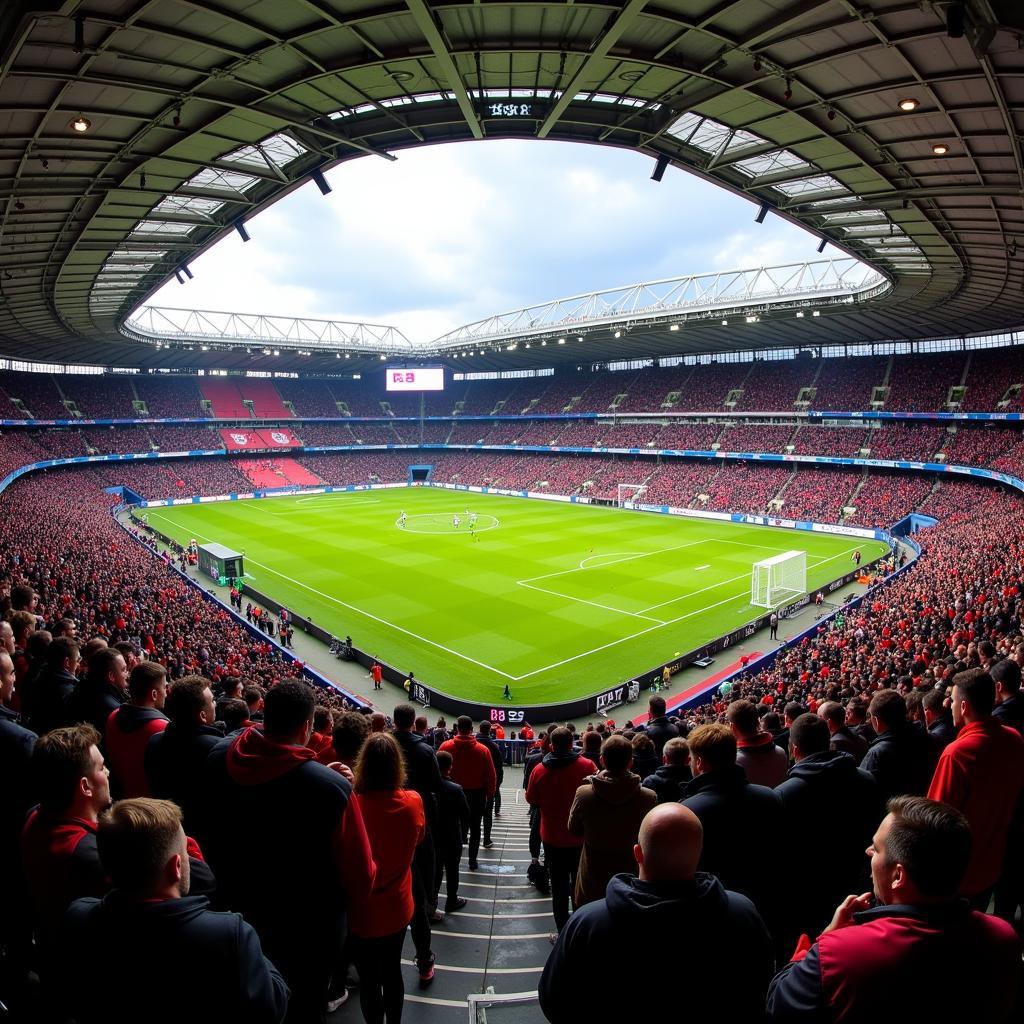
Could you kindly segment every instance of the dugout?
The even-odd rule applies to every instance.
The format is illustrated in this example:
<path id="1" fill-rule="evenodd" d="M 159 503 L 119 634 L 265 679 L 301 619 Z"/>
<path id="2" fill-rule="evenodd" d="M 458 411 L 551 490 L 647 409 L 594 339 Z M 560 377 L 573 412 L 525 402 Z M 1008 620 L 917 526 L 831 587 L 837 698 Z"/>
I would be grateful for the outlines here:
<path id="1" fill-rule="evenodd" d="M 243 554 L 232 550 L 223 545 L 215 543 L 210 543 L 198 546 L 199 571 L 222 585 L 226 585 L 227 581 L 244 577 Z"/>

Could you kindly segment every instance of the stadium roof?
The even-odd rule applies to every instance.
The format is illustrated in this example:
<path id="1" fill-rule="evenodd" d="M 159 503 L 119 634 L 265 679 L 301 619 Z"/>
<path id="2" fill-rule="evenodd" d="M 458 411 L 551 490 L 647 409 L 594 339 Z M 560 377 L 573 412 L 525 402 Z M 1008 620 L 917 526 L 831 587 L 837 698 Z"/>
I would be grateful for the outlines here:
<path id="1" fill-rule="evenodd" d="M 714 320 L 688 334 L 694 350 L 945 336 L 1008 329 L 1024 324 L 1024 14 L 1019 3 L 765 0 L 605 0 L 520 3 L 398 0 L 7 0 L 0 19 L 0 352 L 30 359 L 122 365 L 204 365 L 203 353 L 143 346 L 118 332 L 128 314 L 197 253 L 325 168 L 353 158 L 392 159 L 408 146 L 475 138 L 549 138 L 630 147 L 698 174 L 803 225 L 886 276 L 893 286 L 833 316 L 750 323 L 741 340 Z M 633 331 L 626 352 L 612 333 L 590 350 L 595 359 L 666 352 L 664 332 Z M 207 366 L 253 366 L 266 357 L 238 350 L 234 364 L 211 352 Z"/>

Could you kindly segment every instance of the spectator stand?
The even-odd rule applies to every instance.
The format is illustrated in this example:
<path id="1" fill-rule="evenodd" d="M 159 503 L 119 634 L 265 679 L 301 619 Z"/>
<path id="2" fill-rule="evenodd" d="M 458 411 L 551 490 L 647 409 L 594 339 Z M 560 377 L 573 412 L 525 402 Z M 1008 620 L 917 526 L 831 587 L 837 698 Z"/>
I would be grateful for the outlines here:
<path id="1" fill-rule="evenodd" d="M 216 606 L 221 613 L 227 615 L 249 635 L 260 642 L 273 645 L 284 661 L 300 668 L 304 676 L 316 686 L 334 691 L 358 708 L 370 707 L 370 700 L 338 684 L 310 665 L 306 659 L 297 657 L 293 651 L 282 646 L 276 637 L 270 637 L 233 609 L 219 594 L 227 592 L 227 587 L 222 588 L 212 580 L 198 580 L 182 570 L 171 559 L 164 563 L 188 584 L 199 592 L 205 600 Z M 122 531 L 136 544 L 153 553 L 125 524 L 121 517 L 130 508 L 121 502 L 111 507 L 112 517 Z M 334 638 L 325 631 L 315 627 L 316 633 L 306 627 L 314 624 L 290 611 L 293 624 L 326 643 Z M 283 606 L 246 586 L 243 592 L 263 607 L 273 610 L 276 616 Z M 145 524 L 145 529 L 170 549 L 174 542 L 155 527 Z"/>

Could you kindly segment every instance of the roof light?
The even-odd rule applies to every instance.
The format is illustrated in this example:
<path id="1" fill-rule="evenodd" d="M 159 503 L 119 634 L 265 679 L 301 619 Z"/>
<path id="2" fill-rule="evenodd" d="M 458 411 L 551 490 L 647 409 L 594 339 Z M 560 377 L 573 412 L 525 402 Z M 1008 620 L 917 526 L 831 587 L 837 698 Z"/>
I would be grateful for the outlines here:
<path id="1" fill-rule="evenodd" d="M 558 340 L 558 344 L 565 344 L 565 339 L 563 338 L 559 338 Z"/>
<path id="2" fill-rule="evenodd" d="M 812 312 L 812 317 L 818 317 L 820 316 L 820 312 L 819 310 L 815 310 L 813 311 Z"/>
<path id="3" fill-rule="evenodd" d="M 919 101 L 915 98 L 909 97 L 900 100 L 898 104 L 899 109 L 905 112 L 913 112 L 919 105 Z"/>
<path id="4" fill-rule="evenodd" d="M 729 321 L 727 319 L 723 319 L 721 322 L 722 327 L 723 326 L 728 326 Z"/>
<path id="5" fill-rule="evenodd" d="M 88 131 L 92 126 L 92 122 L 82 114 L 80 114 L 70 122 L 71 129 L 77 133 L 82 134 Z"/>
<path id="6" fill-rule="evenodd" d="M 938 156 L 946 155 L 948 153 L 949 149 L 948 145 L 943 143 L 937 143 L 932 145 L 932 153 Z"/>
<path id="7" fill-rule="evenodd" d="M 803 311 L 797 311 L 796 313 L 796 317 L 799 318 L 804 318 L 804 314 L 805 315 Z"/>
<path id="8" fill-rule="evenodd" d="M 679 324 L 675 323 L 670 325 L 669 329 L 671 330 L 669 331 L 677 331 L 681 328 L 679 328 Z"/>
<path id="9" fill-rule="evenodd" d="M 615 331 L 614 334 L 614 338 L 617 339 L 621 338 L 621 331 Z"/>

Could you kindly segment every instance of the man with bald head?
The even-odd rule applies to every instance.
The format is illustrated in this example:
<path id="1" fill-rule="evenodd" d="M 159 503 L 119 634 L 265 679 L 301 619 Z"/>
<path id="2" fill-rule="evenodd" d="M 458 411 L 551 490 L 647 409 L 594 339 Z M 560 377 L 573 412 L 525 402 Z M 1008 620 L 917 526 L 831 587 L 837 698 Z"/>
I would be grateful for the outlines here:
<path id="1" fill-rule="evenodd" d="M 588 904 L 573 914 L 563 928 L 546 965 L 539 986 L 540 1005 L 548 1021 L 557 1024 L 587 1020 L 629 1019 L 635 1016 L 640 992 L 644 1016 L 654 1019 L 678 1011 L 682 992 L 688 1017 L 722 1011 L 722 992 L 728 990 L 729 1017 L 743 1021 L 759 1019 L 773 968 L 772 941 L 753 904 L 745 896 L 725 889 L 714 875 L 698 871 L 704 832 L 695 813 L 677 802 L 655 806 L 643 819 L 634 852 L 639 874 L 617 874 L 608 883 L 605 898 Z M 665 984 L 647 958 L 623 956 L 623 942 L 638 941 L 651 950 L 671 951 L 674 984 Z M 596 984 L 598 979 L 614 979 L 614 984 Z"/>

